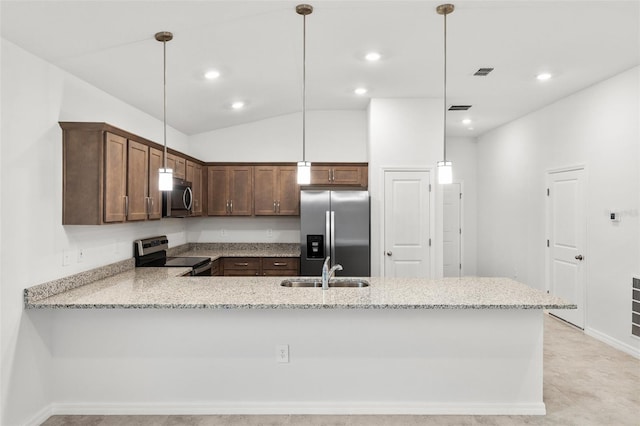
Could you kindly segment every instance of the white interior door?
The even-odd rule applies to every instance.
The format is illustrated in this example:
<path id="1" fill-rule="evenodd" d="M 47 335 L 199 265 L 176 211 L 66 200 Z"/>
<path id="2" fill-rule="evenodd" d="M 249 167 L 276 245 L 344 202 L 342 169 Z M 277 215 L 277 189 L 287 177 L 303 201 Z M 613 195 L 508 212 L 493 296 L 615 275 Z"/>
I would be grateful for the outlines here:
<path id="1" fill-rule="evenodd" d="M 555 172 L 548 173 L 547 231 L 548 235 L 547 276 L 547 287 L 550 293 L 578 306 L 577 310 L 551 310 L 550 313 L 567 321 L 579 327 L 584 329 L 585 285 L 584 271 L 586 259 L 584 255 L 585 247 L 586 221 L 585 214 L 586 206 L 584 194 L 584 169 Z"/>
<path id="2" fill-rule="evenodd" d="M 429 203 L 430 181 L 429 171 L 385 171 L 384 208 L 384 277 L 430 277 L 430 207 Z"/>
<path id="3" fill-rule="evenodd" d="M 451 183 L 453 184 L 442 185 L 443 195 L 443 275 L 446 277 L 459 277 L 462 272 L 461 245 L 462 232 L 461 221 L 461 183 Z"/>

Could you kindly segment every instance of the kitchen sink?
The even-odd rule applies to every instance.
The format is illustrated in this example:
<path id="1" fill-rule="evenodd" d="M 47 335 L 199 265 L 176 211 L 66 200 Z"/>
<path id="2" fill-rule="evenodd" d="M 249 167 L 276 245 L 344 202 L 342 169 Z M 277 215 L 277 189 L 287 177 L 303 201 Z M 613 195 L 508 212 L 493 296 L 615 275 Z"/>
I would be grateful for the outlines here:
<path id="1" fill-rule="evenodd" d="M 299 288 L 308 288 L 315 287 L 322 288 L 322 281 L 319 279 L 312 278 L 310 279 L 287 279 L 282 281 L 280 285 L 284 287 Z M 368 287 L 370 283 L 365 280 L 353 279 L 333 279 L 329 281 L 328 286 L 336 288 L 340 287 L 345 288 L 359 288 Z"/>

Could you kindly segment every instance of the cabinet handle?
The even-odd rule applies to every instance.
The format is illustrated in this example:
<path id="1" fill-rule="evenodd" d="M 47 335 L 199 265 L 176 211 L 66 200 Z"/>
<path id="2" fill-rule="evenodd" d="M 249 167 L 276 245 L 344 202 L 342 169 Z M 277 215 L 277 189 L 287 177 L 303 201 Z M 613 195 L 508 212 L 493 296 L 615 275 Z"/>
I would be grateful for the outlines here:
<path id="1" fill-rule="evenodd" d="M 129 198 L 126 194 L 125 197 L 125 217 L 128 218 L 129 208 Z"/>
<path id="2" fill-rule="evenodd" d="M 287 266 L 287 263 L 285 262 L 275 262 L 274 261 L 273 266 Z"/>
<path id="3" fill-rule="evenodd" d="M 227 200 L 226 203 L 226 213 L 228 214 L 230 213 L 229 204 L 229 200 Z"/>
<path id="4" fill-rule="evenodd" d="M 280 201 L 278 201 L 277 204 L 277 213 L 280 213 Z"/>
<path id="5" fill-rule="evenodd" d="M 146 213 L 149 214 L 151 210 L 150 205 L 150 197 L 145 197 L 146 203 Z"/>
<path id="6" fill-rule="evenodd" d="M 235 266 L 248 266 L 248 263 L 244 262 L 245 263 L 234 263 Z"/>
<path id="7" fill-rule="evenodd" d="M 277 205 L 275 199 L 273 202 L 273 209 L 274 213 L 277 213 Z"/>
<path id="8" fill-rule="evenodd" d="M 328 181 L 330 182 L 332 181 L 331 174 L 331 169 L 328 169 Z"/>
<path id="9" fill-rule="evenodd" d="M 232 215 L 233 211 L 233 200 L 230 200 L 230 212 Z"/>
<path id="10" fill-rule="evenodd" d="M 334 182 L 335 182 L 335 169 L 331 169 L 331 174 L 332 176 L 331 181 Z"/>

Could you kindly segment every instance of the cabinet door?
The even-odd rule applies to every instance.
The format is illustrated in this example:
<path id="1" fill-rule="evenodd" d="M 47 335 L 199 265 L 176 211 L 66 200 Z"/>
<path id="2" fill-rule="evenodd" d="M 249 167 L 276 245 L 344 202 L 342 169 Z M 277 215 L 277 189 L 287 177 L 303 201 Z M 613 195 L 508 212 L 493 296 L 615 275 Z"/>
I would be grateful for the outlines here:
<path id="1" fill-rule="evenodd" d="M 223 216 L 228 214 L 228 206 L 227 189 L 228 185 L 227 170 L 226 166 L 209 166 L 207 170 L 208 188 L 208 205 L 207 214 L 210 216 Z"/>
<path id="2" fill-rule="evenodd" d="M 125 222 L 126 214 L 125 210 L 126 198 L 127 150 L 127 139 L 109 132 L 105 132 L 105 139 L 104 198 L 104 222 Z"/>
<path id="3" fill-rule="evenodd" d="M 163 151 L 157 149 L 149 146 L 149 176 L 148 209 L 148 219 L 161 219 L 162 211 L 162 204 L 161 191 L 159 191 L 159 176 L 158 169 L 163 168 Z"/>
<path id="4" fill-rule="evenodd" d="M 278 196 L 277 183 L 278 167 L 267 165 L 254 166 L 254 213 L 256 216 L 263 215 L 277 215 L 277 204 Z"/>
<path id="5" fill-rule="evenodd" d="M 228 176 L 229 180 L 228 193 L 231 215 L 248 216 L 253 214 L 253 166 L 228 166 Z"/>
<path id="6" fill-rule="evenodd" d="M 128 143 L 127 166 L 127 195 L 128 199 L 127 220 L 132 221 L 146 220 L 148 207 L 147 191 L 149 179 L 149 154 L 147 145 L 142 144 L 135 141 L 129 140 Z"/>
<path id="7" fill-rule="evenodd" d="M 329 185 L 331 182 L 331 168 L 328 166 L 317 166 L 312 163 L 311 172 L 311 176 L 310 185 Z"/>
<path id="8" fill-rule="evenodd" d="M 282 166 L 278 168 L 277 175 L 278 200 L 277 209 L 278 215 L 285 215 L 298 216 L 300 213 L 299 206 L 300 208 L 300 188 L 297 182 L 297 168 L 294 166 Z"/>
<path id="9" fill-rule="evenodd" d="M 360 166 L 332 166 L 331 179 L 332 177 L 331 183 L 335 185 L 349 185 L 360 186 L 362 183 L 361 173 L 362 169 Z"/>
<path id="10" fill-rule="evenodd" d="M 186 162 L 185 158 L 173 154 L 167 153 L 167 168 L 171 168 L 173 171 L 173 177 L 181 179 L 186 179 Z"/>
<path id="11" fill-rule="evenodd" d="M 192 182 L 193 201 L 192 216 L 202 216 L 202 167 L 200 164 L 187 160 L 186 163 L 186 180 Z"/>

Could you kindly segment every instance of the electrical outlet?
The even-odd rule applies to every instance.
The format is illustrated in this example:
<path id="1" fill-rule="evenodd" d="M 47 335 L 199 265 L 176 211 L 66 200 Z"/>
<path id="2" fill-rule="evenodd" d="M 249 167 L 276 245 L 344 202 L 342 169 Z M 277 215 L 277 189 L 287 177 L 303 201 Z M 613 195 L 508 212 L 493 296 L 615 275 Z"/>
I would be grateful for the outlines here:
<path id="1" fill-rule="evenodd" d="M 69 251 L 65 250 L 63 250 L 63 253 L 62 266 L 66 266 L 70 265 L 71 261 L 71 254 Z"/>
<path id="2" fill-rule="evenodd" d="M 289 363 L 289 345 L 285 344 L 286 345 L 277 345 L 276 348 L 276 359 L 278 363 Z"/>
<path id="3" fill-rule="evenodd" d="M 220 230 L 221 236 L 226 236 L 227 232 L 226 229 L 222 229 Z"/>
<path id="4" fill-rule="evenodd" d="M 79 249 L 77 255 L 77 262 L 80 263 L 84 261 L 84 249 Z"/>
<path id="5" fill-rule="evenodd" d="M 267 229 L 267 236 L 268 238 L 272 238 L 273 236 L 273 229 Z"/>

